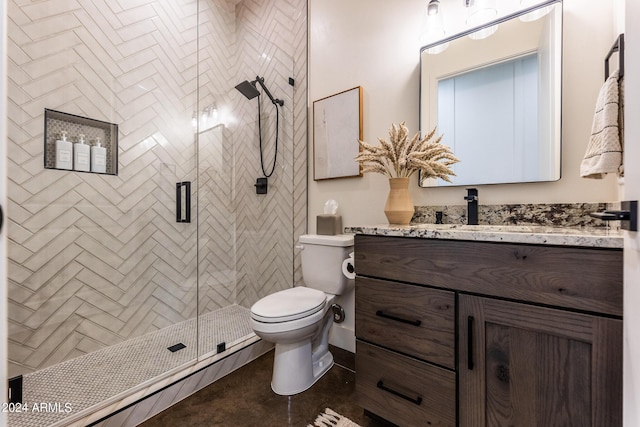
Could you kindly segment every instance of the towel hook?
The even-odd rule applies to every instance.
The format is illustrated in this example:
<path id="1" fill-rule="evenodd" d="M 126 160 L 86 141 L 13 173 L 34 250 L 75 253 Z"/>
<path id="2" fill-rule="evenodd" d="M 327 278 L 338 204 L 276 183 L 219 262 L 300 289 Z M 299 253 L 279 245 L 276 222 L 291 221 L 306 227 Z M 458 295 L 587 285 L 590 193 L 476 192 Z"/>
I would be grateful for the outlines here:
<path id="1" fill-rule="evenodd" d="M 622 32 L 618 37 L 606 56 L 604 63 L 605 67 L 605 82 L 609 75 L 609 60 L 613 53 L 618 52 L 619 56 L 619 80 L 623 79 L 624 73 L 624 35 Z"/>

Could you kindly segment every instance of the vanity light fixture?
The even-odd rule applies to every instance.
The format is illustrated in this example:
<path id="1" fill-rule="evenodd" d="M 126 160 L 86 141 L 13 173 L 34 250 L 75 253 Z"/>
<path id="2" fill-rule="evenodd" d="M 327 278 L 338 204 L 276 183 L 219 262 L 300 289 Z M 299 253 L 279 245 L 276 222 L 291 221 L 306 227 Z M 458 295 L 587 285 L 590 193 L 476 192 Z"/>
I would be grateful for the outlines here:
<path id="1" fill-rule="evenodd" d="M 497 18 L 497 13 L 498 13 L 495 0 L 463 0 L 465 5 L 469 10 L 466 23 L 469 28 L 479 27 Z M 476 40 L 483 39 L 488 37 L 495 33 L 498 28 L 498 24 L 484 28 L 469 34 L 469 38 Z"/>
<path id="2" fill-rule="evenodd" d="M 423 32 L 422 32 L 420 41 L 423 46 L 444 39 L 446 33 L 444 29 L 443 19 L 440 2 L 439 0 L 430 0 L 426 9 L 426 21 Z M 427 53 L 432 54 L 436 54 L 443 51 L 448 47 L 448 43 L 444 43 L 433 48 L 427 49 Z"/>
<path id="3" fill-rule="evenodd" d="M 430 0 L 427 7 L 427 15 L 431 16 L 433 15 L 437 15 L 439 12 L 440 5 L 439 0 Z"/>

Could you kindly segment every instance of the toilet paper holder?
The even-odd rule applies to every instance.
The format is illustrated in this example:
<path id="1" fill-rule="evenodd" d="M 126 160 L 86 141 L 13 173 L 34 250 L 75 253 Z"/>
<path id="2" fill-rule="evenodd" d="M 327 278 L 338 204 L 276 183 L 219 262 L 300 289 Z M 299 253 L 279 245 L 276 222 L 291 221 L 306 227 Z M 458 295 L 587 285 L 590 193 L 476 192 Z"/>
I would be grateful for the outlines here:
<path id="1" fill-rule="evenodd" d="M 350 262 L 348 262 L 346 268 L 349 273 L 353 273 L 355 272 L 355 268 L 353 264 Z"/>

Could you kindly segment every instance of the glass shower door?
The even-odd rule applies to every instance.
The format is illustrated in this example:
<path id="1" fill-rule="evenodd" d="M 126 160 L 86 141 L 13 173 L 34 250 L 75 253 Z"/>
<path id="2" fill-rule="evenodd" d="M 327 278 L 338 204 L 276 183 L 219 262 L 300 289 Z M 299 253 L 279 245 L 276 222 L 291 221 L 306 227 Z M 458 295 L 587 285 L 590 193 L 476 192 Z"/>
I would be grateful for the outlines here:
<path id="1" fill-rule="evenodd" d="M 283 51 L 246 28 L 232 16 L 227 20 L 201 19 L 207 39 L 214 38 L 217 44 L 201 43 L 200 57 L 201 67 L 199 109 L 197 113 L 198 139 L 198 326 L 199 356 L 201 360 L 231 349 L 240 348 L 257 340 L 250 326 L 250 305 L 268 294 L 292 286 L 293 280 L 293 88 L 288 79 L 293 75 L 293 59 Z M 261 76 L 273 96 L 284 101 L 284 105 L 276 107 L 259 87 L 262 96 L 249 100 L 233 88 L 243 80 L 252 81 Z M 224 54 L 219 45 L 226 40 L 233 49 L 239 69 L 222 69 L 219 55 Z M 275 156 L 277 165 L 268 181 L 268 194 L 256 194 L 256 179 L 264 176 L 260 162 L 261 154 L 266 172 L 271 170 Z M 207 22 L 229 22 L 230 28 L 207 27 Z M 200 11 L 201 15 L 227 13 L 210 7 Z M 261 119 L 258 123 L 258 102 L 260 102 Z M 259 126 L 262 133 L 262 155 L 259 136 Z M 276 123 L 278 127 L 276 153 Z"/>
<path id="2" fill-rule="evenodd" d="M 9 426 L 44 426 L 68 417 L 77 417 L 93 405 L 106 405 L 194 362 L 196 356 L 197 226 L 195 209 L 191 223 L 176 222 L 176 183 L 197 180 L 196 147 L 191 115 L 197 103 L 197 73 L 191 72 L 197 62 L 197 0 L 178 3 L 153 0 L 142 5 L 123 2 L 116 6 L 82 0 L 56 10 L 55 3 L 8 1 L 8 18 L 20 28 L 11 35 L 9 58 L 13 66 L 8 70 L 10 115 L 8 142 L 8 259 L 9 377 L 23 376 L 23 401 L 61 403 L 63 411 L 10 416 Z M 85 134 L 87 143 L 95 144 L 92 132 L 100 131 L 98 121 L 117 125 L 117 175 L 46 168 L 46 153 L 56 152 L 56 141 L 64 129 L 73 144 Z M 66 129 L 45 125 L 45 109 L 67 114 Z"/>

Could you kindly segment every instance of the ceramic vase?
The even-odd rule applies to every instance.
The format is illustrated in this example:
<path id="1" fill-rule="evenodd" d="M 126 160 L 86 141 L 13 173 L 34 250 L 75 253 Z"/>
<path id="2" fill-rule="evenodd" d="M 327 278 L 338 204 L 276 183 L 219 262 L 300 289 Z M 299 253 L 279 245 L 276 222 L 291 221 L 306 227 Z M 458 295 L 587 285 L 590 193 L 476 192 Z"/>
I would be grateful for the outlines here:
<path id="1" fill-rule="evenodd" d="M 409 178 L 390 178 L 389 181 L 390 188 L 384 211 L 389 223 L 397 225 L 408 225 L 414 213 L 414 206 L 409 193 Z"/>

